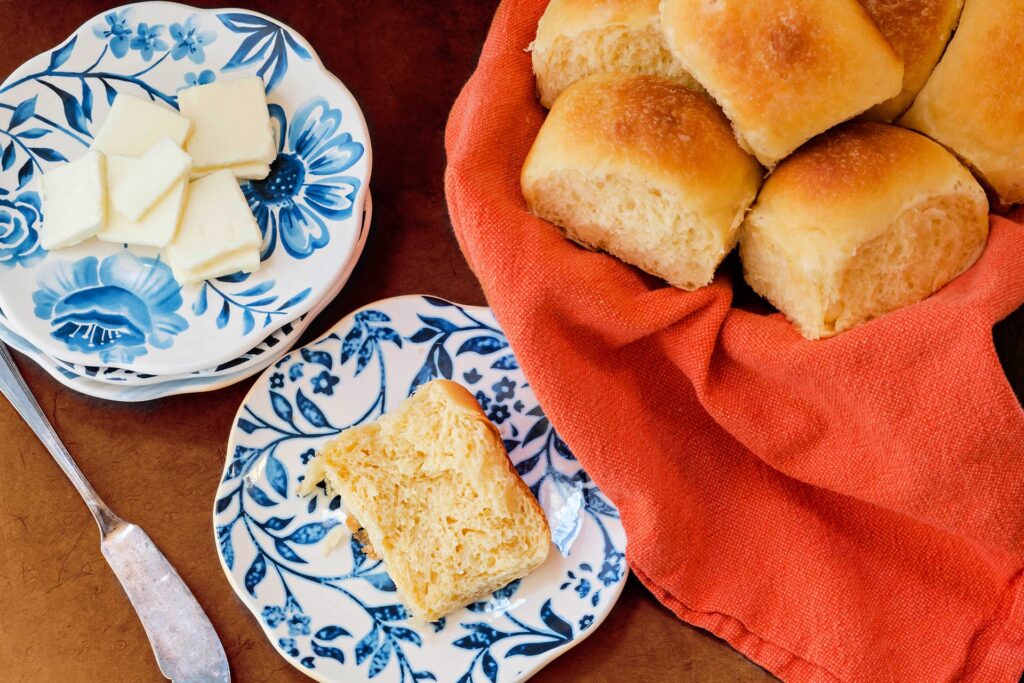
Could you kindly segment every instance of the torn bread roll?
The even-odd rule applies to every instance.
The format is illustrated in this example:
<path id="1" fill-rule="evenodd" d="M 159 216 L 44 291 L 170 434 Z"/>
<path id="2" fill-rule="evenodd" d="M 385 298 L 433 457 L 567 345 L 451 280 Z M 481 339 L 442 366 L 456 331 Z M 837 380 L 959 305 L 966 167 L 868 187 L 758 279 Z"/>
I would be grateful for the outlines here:
<path id="1" fill-rule="evenodd" d="M 487 419 L 476 400 L 464 387 L 448 380 L 436 380 L 421 386 L 414 395 L 374 422 L 349 428 L 328 443 L 310 464 L 299 494 L 311 493 L 318 482 L 325 480 L 354 520 L 349 524 L 364 533 L 372 552 L 380 556 L 401 597 L 414 616 L 425 621 L 435 621 L 454 610 L 482 598 L 539 567 L 548 556 L 551 540 L 546 517 L 532 494 L 512 466 L 497 428 Z"/>

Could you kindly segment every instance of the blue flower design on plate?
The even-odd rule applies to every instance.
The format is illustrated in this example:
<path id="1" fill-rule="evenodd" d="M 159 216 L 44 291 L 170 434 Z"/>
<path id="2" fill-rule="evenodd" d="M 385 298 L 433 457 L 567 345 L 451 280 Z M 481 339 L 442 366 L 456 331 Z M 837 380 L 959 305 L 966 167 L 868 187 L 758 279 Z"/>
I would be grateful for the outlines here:
<path id="1" fill-rule="evenodd" d="M 490 310 L 455 305 L 432 297 L 403 297 L 374 304 L 345 318 L 323 338 L 282 358 L 258 381 L 244 403 L 230 440 L 228 459 L 215 503 L 214 520 L 218 549 L 237 593 L 259 620 L 277 649 L 298 668 L 316 670 L 319 680 L 340 681 L 369 679 L 403 683 L 434 681 L 511 683 L 522 679 L 587 635 L 612 606 L 626 578 L 625 541 L 617 510 L 601 494 L 544 415 Z M 548 515 L 555 546 L 544 569 L 430 625 L 411 622 L 382 563 L 368 558 L 342 523 L 342 499 L 325 492 L 301 498 L 294 494 L 306 466 L 325 441 L 345 429 L 378 417 L 426 380 L 473 377 L 477 401 L 503 414 L 499 429 L 512 462 Z M 327 383 L 343 402 L 317 391 Z"/>
<path id="2" fill-rule="evenodd" d="M 25 191 L 10 199 L 0 196 L 0 266 L 10 268 L 20 265 L 28 266 L 42 259 L 46 254 L 39 242 L 39 230 L 42 220 L 40 195 L 33 191 Z"/>
<path id="3" fill-rule="evenodd" d="M 182 305 L 180 289 L 169 268 L 157 259 L 137 257 L 129 251 L 122 250 L 100 261 L 95 257 L 86 257 L 76 262 L 61 260 L 46 264 L 38 275 L 39 288 L 32 296 L 37 318 L 51 321 L 51 335 L 75 351 L 99 354 L 101 362 L 128 361 L 147 352 L 147 347 L 168 348 L 176 335 L 187 328 L 187 321 L 176 313 Z"/>
<path id="4" fill-rule="evenodd" d="M 93 32 L 96 37 L 107 40 L 111 52 L 118 58 L 124 57 L 129 49 L 132 30 L 127 21 L 128 9 L 124 9 L 120 11 L 112 11 L 103 16 L 105 23 L 94 25 Z"/>
<path id="5" fill-rule="evenodd" d="M 168 44 L 159 37 L 164 30 L 164 26 L 159 24 L 151 26 L 143 22 L 138 25 L 136 31 L 136 35 L 131 39 L 130 44 L 131 49 L 139 51 L 144 61 L 150 61 L 157 50 L 164 51 L 168 49 Z"/>
<path id="6" fill-rule="evenodd" d="M 334 395 L 334 388 L 341 380 L 337 377 L 332 375 L 325 370 L 311 380 L 312 389 L 314 394 L 322 394 L 328 396 Z"/>
<path id="7" fill-rule="evenodd" d="M 215 74 L 212 70 L 206 69 L 197 74 L 194 72 L 187 72 L 185 75 L 185 87 L 192 87 L 212 83 L 217 79 Z"/>
<path id="8" fill-rule="evenodd" d="M 316 97 L 304 103 L 294 114 L 290 129 L 282 107 L 270 105 L 271 115 L 278 125 L 278 154 L 266 179 L 247 183 L 242 188 L 260 227 L 264 240 L 262 255 L 264 260 L 273 254 L 279 241 L 290 256 L 302 259 L 328 244 L 330 233 L 325 220 L 338 221 L 350 217 L 354 209 L 354 199 L 361 185 L 358 178 L 341 174 L 355 164 L 364 154 L 364 147 L 347 132 L 341 132 L 341 111 L 331 107 L 324 98 Z"/>
<path id="9" fill-rule="evenodd" d="M 200 64 L 205 60 L 204 47 L 216 40 L 217 34 L 213 31 L 203 31 L 198 28 L 195 15 L 188 17 L 183 24 L 175 23 L 171 24 L 169 31 L 171 36 L 175 43 L 170 53 L 173 60 L 181 60 L 187 56 L 193 63 Z"/>
<path id="10" fill-rule="evenodd" d="M 487 414 L 488 419 L 499 425 L 504 423 L 510 416 L 510 412 L 504 404 L 494 404 L 490 409 Z"/>

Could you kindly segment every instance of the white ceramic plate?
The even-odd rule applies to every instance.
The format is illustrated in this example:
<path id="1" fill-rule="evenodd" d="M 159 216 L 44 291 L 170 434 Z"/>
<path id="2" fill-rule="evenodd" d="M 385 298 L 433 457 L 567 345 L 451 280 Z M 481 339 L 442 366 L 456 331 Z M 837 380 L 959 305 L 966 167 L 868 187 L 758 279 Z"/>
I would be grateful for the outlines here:
<path id="1" fill-rule="evenodd" d="M 334 289 L 315 308 L 293 323 L 287 325 L 290 338 L 270 348 L 253 362 L 246 362 L 244 366 L 230 371 L 201 375 L 188 375 L 180 378 L 154 382 L 129 383 L 107 382 L 73 372 L 65 362 L 58 361 L 46 355 L 4 324 L 5 320 L 0 311 L 0 341 L 8 344 L 33 360 L 57 381 L 78 392 L 97 398 L 121 402 L 142 402 L 178 394 L 197 393 L 221 389 L 243 380 L 263 370 L 281 357 L 319 314 L 340 292 L 351 273 L 357 259 L 353 259 Z M 364 217 L 364 224 L 357 250 L 357 257 L 364 247 L 372 219 L 372 204 L 368 195 Z"/>
<path id="2" fill-rule="evenodd" d="M 187 375 L 183 377 L 156 382 L 124 383 L 99 381 L 92 377 L 73 372 L 67 363 L 47 356 L 5 324 L 6 320 L 0 311 L 0 342 L 6 343 L 30 358 L 60 383 L 78 392 L 97 398 L 121 402 L 142 402 L 179 394 L 206 392 L 224 388 L 247 378 L 263 370 L 282 356 L 320 313 L 339 293 L 350 275 L 358 257 L 364 247 L 372 220 L 372 202 L 368 194 L 364 215 L 364 225 L 358 245 L 357 258 L 353 259 L 332 292 L 312 310 L 297 321 L 286 326 L 290 338 L 270 348 L 253 362 L 246 362 L 244 366 L 230 371 L 209 374 Z"/>
<path id="3" fill-rule="evenodd" d="M 23 64 L 0 87 L 0 304 L 15 331 L 45 354 L 82 365 L 123 367 L 145 374 L 176 375 L 212 367 L 245 353 L 274 331 L 299 318 L 323 298 L 354 256 L 370 169 L 370 142 L 360 108 L 343 84 L 326 71 L 306 41 L 289 28 L 265 16 L 245 10 L 202 10 L 174 3 L 146 2 L 111 10 L 87 22 L 63 44 Z M 85 152 L 117 93 L 125 92 L 175 104 L 177 90 L 192 84 L 255 75 L 264 78 L 280 150 L 268 179 L 243 186 L 264 236 L 262 268 L 249 277 L 230 276 L 198 285 L 180 286 L 155 251 L 89 240 L 73 248 L 47 253 L 37 244 L 43 218 L 38 191 L 41 173 Z"/>
<path id="4" fill-rule="evenodd" d="M 347 281 L 364 248 L 372 222 L 372 197 L 368 192 L 363 209 L 363 222 L 355 252 L 347 267 L 322 302 L 318 302 L 314 309 L 297 320 L 282 327 L 245 354 L 225 362 L 214 368 L 178 375 L 150 375 L 126 369 L 106 366 L 85 366 L 74 364 L 59 358 L 50 358 L 63 374 L 70 373 L 95 381 L 123 385 L 136 385 L 159 384 L 185 379 L 208 378 L 224 375 L 235 375 L 265 360 L 265 355 L 273 351 L 288 351 L 308 326 L 307 319 L 311 322 L 323 307 L 336 297 Z M 0 328 L 13 332 L 1 310 L 0 312 Z"/>
<path id="5" fill-rule="evenodd" d="M 172 395 L 211 391 L 229 386 L 260 372 L 277 360 L 287 351 L 283 349 L 263 357 L 259 362 L 238 373 L 207 378 L 196 378 L 172 381 L 156 385 L 125 386 L 97 381 L 70 373 L 53 364 L 52 360 L 28 342 L 6 328 L 0 328 L 0 341 L 15 349 L 33 360 L 52 377 L 65 386 L 77 392 L 97 398 L 120 402 L 140 402 L 152 400 Z"/>
<path id="6" fill-rule="evenodd" d="M 431 297 L 409 296 L 377 302 L 346 317 L 323 338 L 280 359 L 256 382 L 240 408 L 229 439 L 226 465 L 214 508 L 214 524 L 222 566 L 237 594 L 259 621 L 272 644 L 290 663 L 319 681 L 446 682 L 521 682 L 590 634 L 608 614 L 626 581 L 625 537 L 616 509 L 605 499 L 549 424 L 508 346 L 508 342 L 488 309 L 460 306 Z M 382 563 L 368 560 L 344 528 L 341 501 L 321 493 L 301 498 L 295 492 L 313 452 L 342 428 L 375 418 L 404 399 L 419 384 L 441 376 L 467 385 L 501 431 L 512 460 L 548 515 L 555 546 L 545 564 L 529 576 L 432 625 L 409 620 Z M 340 546 L 328 553 L 327 536 L 344 533 Z"/>

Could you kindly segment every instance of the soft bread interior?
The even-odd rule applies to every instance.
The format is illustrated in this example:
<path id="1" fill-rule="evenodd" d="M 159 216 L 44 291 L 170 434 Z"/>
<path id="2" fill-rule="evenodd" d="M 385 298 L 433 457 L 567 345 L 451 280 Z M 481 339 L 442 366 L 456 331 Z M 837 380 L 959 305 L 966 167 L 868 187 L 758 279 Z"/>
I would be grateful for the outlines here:
<path id="1" fill-rule="evenodd" d="M 589 75 L 612 72 L 663 76 L 699 91 L 700 87 L 668 50 L 658 24 L 654 22 L 647 28 L 635 30 L 625 26 L 611 26 L 584 32 L 572 37 L 560 36 L 545 50 L 534 49 L 533 60 L 540 99 L 543 106 L 550 108 L 561 92 Z"/>
<path id="2" fill-rule="evenodd" d="M 454 408 L 448 394 L 430 384 L 378 422 L 348 430 L 327 445 L 310 469 L 309 479 L 324 476 L 332 489 L 341 495 L 346 510 L 358 521 L 374 551 L 383 558 L 389 574 L 413 615 L 431 622 L 529 573 L 545 560 L 551 539 L 543 512 L 511 466 L 493 426 L 477 411 Z"/>
<path id="3" fill-rule="evenodd" d="M 686 204 L 675 192 L 661 188 L 648 181 L 611 174 L 600 176 L 573 170 L 560 170 L 549 174 L 534 183 L 531 195 L 531 208 L 536 215 L 561 227 L 569 238 L 591 249 L 605 251 L 680 288 L 692 290 L 708 284 L 712 279 L 717 266 L 735 244 L 735 231 L 725 236 L 683 208 Z"/>
<path id="4" fill-rule="evenodd" d="M 831 336 L 891 311 L 924 299 L 971 266 L 979 257 L 987 239 L 988 225 L 986 214 L 972 195 L 947 194 L 929 197 L 903 210 L 889 227 L 872 239 L 861 244 L 854 251 L 835 260 L 836 268 L 823 267 L 812 272 L 787 258 L 782 250 L 752 224 L 741 242 L 741 253 L 748 282 L 793 321 L 804 336 L 813 339 Z"/>

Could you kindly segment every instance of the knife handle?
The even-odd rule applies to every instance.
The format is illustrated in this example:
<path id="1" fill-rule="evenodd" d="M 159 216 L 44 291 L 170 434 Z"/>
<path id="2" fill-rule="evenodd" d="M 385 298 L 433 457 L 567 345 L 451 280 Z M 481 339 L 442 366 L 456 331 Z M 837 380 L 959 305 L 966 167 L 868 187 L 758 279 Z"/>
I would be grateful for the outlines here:
<path id="1" fill-rule="evenodd" d="M 6 346 L 0 342 L 0 391 L 9 401 L 45 446 L 77 490 L 93 515 L 103 536 L 124 522 L 106 506 L 81 471 L 45 416 L 23 378 Z"/>

